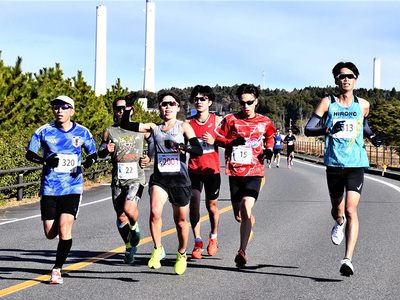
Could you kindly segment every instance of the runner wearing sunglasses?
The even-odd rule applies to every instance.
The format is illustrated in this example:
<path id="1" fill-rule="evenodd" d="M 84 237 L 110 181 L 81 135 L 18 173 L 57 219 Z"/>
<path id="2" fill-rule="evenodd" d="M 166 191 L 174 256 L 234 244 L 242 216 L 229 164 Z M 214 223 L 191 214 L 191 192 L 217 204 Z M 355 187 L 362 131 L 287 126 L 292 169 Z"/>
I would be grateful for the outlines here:
<path id="1" fill-rule="evenodd" d="M 328 187 L 332 206 L 331 213 L 335 223 L 331 233 L 331 241 L 338 246 L 346 235 L 345 257 L 341 262 L 340 273 L 346 276 L 354 275 L 352 260 L 354 250 L 357 240 L 359 229 L 357 210 L 364 182 L 364 169 L 370 166 L 364 144 L 364 136 L 368 137 L 375 146 L 379 147 L 382 141 L 380 137 L 374 135 L 368 125 L 367 118 L 370 106 L 369 102 L 354 95 L 353 90 L 359 75 L 357 67 L 352 62 L 341 62 L 336 64 L 332 71 L 339 93 L 338 97 L 331 95 L 322 99 L 305 128 L 305 135 L 310 136 L 325 135 L 325 144 L 324 163 L 327 167 L 326 171 Z M 322 127 L 316 127 L 325 114 L 326 119 Z"/>
<path id="2" fill-rule="evenodd" d="M 72 226 L 78 214 L 79 205 L 83 194 L 83 178 L 81 165 L 85 168 L 89 167 L 97 160 L 96 146 L 92 135 L 87 128 L 71 120 L 75 112 L 74 100 L 67 96 L 62 95 L 50 101 L 55 119 L 55 121 L 45 124 L 35 131 L 30 141 L 26 155 L 27 160 L 43 165 L 43 172 L 40 190 L 40 206 L 45 236 L 49 239 L 53 239 L 59 236 L 55 265 L 52 270 L 50 284 L 60 284 L 64 282 L 61 274 L 61 270 L 66 260 L 72 245 Z M 88 156 L 83 164 L 82 163 L 81 152 L 83 147 Z M 42 157 L 36 153 L 42 148 Z"/>
<path id="3" fill-rule="evenodd" d="M 148 263 L 148 267 L 157 269 L 161 267 L 160 260 L 166 256 L 165 251 L 161 243 L 162 223 L 162 213 L 165 203 L 169 200 L 173 209 L 173 215 L 179 242 L 178 251 L 174 270 L 176 274 L 183 274 L 187 266 L 187 259 L 186 250 L 189 232 L 189 226 L 186 220 L 189 208 L 189 204 L 192 193 L 192 189 L 187 167 L 186 162 L 186 152 L 195 155 L 202 155 L 203 151 L 191 126 L 186 122 L 177 120 L 177 114 L 180 110 L 180 98 L 172 92 L 168 92 L 159 95 L 158 100 L 161 115 L 164 121 L 162 124 L 129 122 L 130 110 L 132 103 L 128 103 L 123 115 L 121 123 L 122 128 L 138 132 L 149 133 L 153 134 L 155 150 L 155 160 L 154 173 L 151 175 L 149 184 L 151 212 L 150 213 L 150 228 L 154 244 L 154 248 L 151 258 Z M 189 141 L 189 145 L 185 145 L 185 138 Z"/>
<path id="4" fill-rule="evenodd" d="M 190 202 L 190 220 L 195 240 L 195 244 L 192 253 L 192 258 L 201 259 L 203 250 L 203 242 L 201 238 L 200 203 L 202 190 L 204 185 L 206 207 L 208 211 L 211 228 L 207 250 L 208 254 L 212 256 L 216 254 L 218 250 L 217 233 L 219 219 L 218 200 L 221 182 L 220 169 L 220 162 L 219 158 L 218 147 L 215 142 L 216 136 L 215 130 L 222 118 L 213 114 L 209 110 L 215 98 L 215 94 L 209 86 L 196 85 L 191 93 L 191 98 L 197 111 L 196 115 L 187 120 L 193 129 L 203 149 L 203 156 L 191 155 L 188 168 L 193 190 Z"/>
<path id="5" fill-rule="evenodd" d="M 150 134 L 136 133 L 124 129 L 120 127 L 122 116 L 126 106 L 126 98 L 136 99 L 136 95 L 131 94 L 125 97 L 118 97 L 113 102 L 114 120 L 115 124 L 107 128 L 103 134 L 103 139 L 98 152 L 99 157 L 103 158 L 110 154 L 113 167 L 112 172 L 111 190 L 114 209 L 117 215 L 117 227 L 126 247 L 123 263 L 128 264 L 132 264 L 135 260 L 134 256 L 137 250 L 137 246 L 140 241 L 140 234 L 138 222 L 138 204 L 143 192 L 145 181 L 145 174 L 143 168 L 149 164 L 153 150 L 149 149 L 149 156 L 143 154 L 143 150 L 144 138 L 148 138 Z M 134 114 L 134 107 L 131 111 L 131 118 Z M 148 139 L 150 149 L 151 144 L 152 139 Z"/>
<path id="6" fill-rule="evenodd" d="M 273 154 L 274 138 L 276 131 L 270 119 L 255 112 L 255 108 L 258 102 L 259 92 L 258 88 L 253 85 L 243 84 L 238 88 L 236 94 L 239 100 L 241 111 L 226 115 L 216 130 L 218 144 L 225 147 L 226 173 L 229 177 L 231 199 L 234 215 L 236 220 L 241 223 L 240 228 L 240 243 L 239 250 L 235 257 L 235 262 L 238 267 L 244 267 L 247 262 L 245 254 L 246 248 L 251 236 L 254 217 L 252 214 L 252 209 L 258 197 L 264 177 L 264 157 L 271 159 Z M 267 149 L 265 155 L 263 148 Z"/>

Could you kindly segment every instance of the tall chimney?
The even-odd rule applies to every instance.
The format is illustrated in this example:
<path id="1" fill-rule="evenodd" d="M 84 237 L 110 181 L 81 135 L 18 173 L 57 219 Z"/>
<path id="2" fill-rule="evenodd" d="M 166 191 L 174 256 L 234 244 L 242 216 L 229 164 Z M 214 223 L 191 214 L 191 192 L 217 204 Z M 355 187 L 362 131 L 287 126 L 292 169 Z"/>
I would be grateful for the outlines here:
<path id="1" fill-rule="evenodd" d="M 102 95 L 106 94 L 107 89 L 106 82 L 106 56 L 107 20 L 107 10 L 105 6 L 101 5 L 96 7 L 96 42 L 95 65 L 95 80 L 94 87 L 96 96 Z"/>
<path id="2" fill-rule="evenodd" d="M 146 0 L 146 27 L 145 50 L 145 57 L 144 80 L 144 91 L 155 92 L 155 85 L 154 68 L 155 62 L 154 64 L 155 48 L 155 3 L 151 0 Z"/>

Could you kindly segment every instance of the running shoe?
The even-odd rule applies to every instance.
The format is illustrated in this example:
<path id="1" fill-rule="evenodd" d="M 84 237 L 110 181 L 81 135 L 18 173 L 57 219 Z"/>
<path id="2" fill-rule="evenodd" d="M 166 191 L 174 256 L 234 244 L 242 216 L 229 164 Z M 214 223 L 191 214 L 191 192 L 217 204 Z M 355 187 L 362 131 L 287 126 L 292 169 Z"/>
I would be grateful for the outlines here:
<path id="1" fill-rule="evenodd" d="M 279 168 L 279 164 L 275 167 Z"/>
<path id="2" fill-rule="evenodd" d="M 237 253 L 234 262 L 235 260 L 236 265 L 238 268 L 245 267 L 245 266 L 247 262 L 247 258 L 246 260 L 245 254 L 243 250 L 239 250 Z"/>
<path id="3" fill-rule="evenodd" d="M 268 165 L 268 168 L 271 169 L 271 165 Z"/>
<path id="4" fill-rule="evenodd" d="M 136 245 L 135 247 L 129 248 L 126 249 L 125 254 L 124 260 L 123 263 L 126 264 L 130 264 L 134 263 L 135 259 L 134 256 L 137 250 L 137 249 Z"/>
<path id="5" fill-rule="evenodd" d="M 174 270 L 176 274 L 180 275 L 184 273 L 187 267 L 187 258 L 186 251 L 184 254 L 180 254 L 178 251 L 177 255 L 177 259 L 176 262 L 174 266 Z"/>
<path id="6" fill-rule="evenodd" d="M 139 244 L 141 238 L 140 233 L 139 226 L 137 222 L 136 221 L 136 226 L 135 230 L 130 230 L 129 241 L 133 248 Z"/>
<path id="7" fill-rule="evenodd" d="M 345 276 L 349 276 L 354 274 L 354 269 L 351 260 L 347 258 L 344 258 L 341 262 L 341 264 L 340 273 Z"/>
<path id="8" fill-rule="evenodd" d="M 203 241 L 199 241 L 201 242 L 195 242 L 194 248 L 191 255 L 193 259 L 201 259 L 202 257 L 202 252 L 204 251 L 203 246 Z"/>
<path id="9" fill-rule="evenodd" d="M 251 225 L 253 228 L 255 221 L 255 217 L 251 214 L 250 218 L 251 220 Z M 253 230 L 251 230 L 250 235 L 248 241 L 249 243 L 253 237 L 254 233 Z"/>
<path id="10" fill-rule="evenodd" d="M 59 268 L 53 268 L 52 271 L 51 275 L 50 284 L 62 284 L 63 282 L 63 278 L 61 276 L 61 269 Z"/>
<path id="11" fill-rule="evenodd" d="M 336 221 L 334 227 L 332 228 L 331 237 L 332 242 L 336 245 L 340 245 L 343 240 L 344 236 L 344 231 L 346 220 L 345 215 L 343 215 L 343 222 L 340 226 Z"/>
<path id="12" fill-rule="evenodd" d="M 290 162 L 291 166 L 293 166 L 293 158 Z"/>
<path id="13" fill-rule="evenodd" d="M 207 251 L 210 256 L 215 256 L 213 255 L 217 254 L 218 250 L 218 243 L 217 238 L 214 239 L 210 238 L 209 240 L 209 244 L 207 248 Z"/>
<path id="14" fill-rule="evenodd" d="M 289 165 L 288 163 L 288 169 L 292 168 L 291 167 L 290 163 Z"/>
<path id="15" fill-rule="evenodd" d="M 165 259 L 166 254 L 164 249 L 163 246 L 159 246 L 153 250 L 151 258 L 148 263 L 148 267 L 151 268 L 157 269 L 161 268 L 161 264 L 160 259 L 161 261 L 164 257 Z"/>

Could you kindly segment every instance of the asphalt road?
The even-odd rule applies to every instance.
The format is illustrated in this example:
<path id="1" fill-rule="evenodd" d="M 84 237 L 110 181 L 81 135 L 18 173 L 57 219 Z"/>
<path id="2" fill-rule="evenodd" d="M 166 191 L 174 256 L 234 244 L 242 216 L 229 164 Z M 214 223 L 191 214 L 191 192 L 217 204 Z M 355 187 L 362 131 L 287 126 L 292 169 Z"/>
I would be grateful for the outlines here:
<path id="1" fill-rule="evenodd" d="M 0 259 L 0 295 L 7 299 L 226 299 L 400 299 L 400 255 L 399 238 L 400 226 L 398 220 L 400 213 L 400 182 L 372 175 L 366 175 L 363 193 L 359 206 L 360 232 L 353 260 L 355 275 L 351 277 L 344 277 L 339 274 L 340 262 L 344 255 L 344 243 L 337 247 L 330 242 L 330 233 L 333 223 L 325 177 L 325 167 L 297 160 L 291 170 L 286 168 L 283 157 L 280 168 L 266 169 L 266 183 L 255 206 L 253 213 L 256 219 L 253 238 L 246 252 L 248 263 L 246 269 L 237 269 L 233 261 L 239 246 L 239 224 L 234 220 L 231 208 L 227 176 L 223 175 L 219 206 L 221 211 L 218 235 L 219 251 L 213 258 L 205 254 L 201 260 L 189 259 L 187 271 L 180 276 L 174 274 L 173 266 L 176 258 L 177 242 L 170 204 L 166 204 L 163 215 L 163 244 L 168 254 L 159 270 L 148 269 L 147 264 L 153 247 L 148 226 L 149 196 L 145 193 L 139 205 L 140 214 L 139 221 L 142 238 L 134 265 L 122 265 L 124 246 L 115 226 L 115 216 L 110 198 L 110 186 L 102 186 L 85 193 L 78 218 L 73 227 L 73 247 L 64 268 L 64 285 L 48 285 L 49 273 L 54 263 L 58 240 L 47 240 L 43 233 L 38 203 L 0 211 L 0 230 L 1 236 Z M 209 229 L 209 220 L 202 222 L 202 238 L 207 241 Z M 188 251 L 190 255 L 194 243 L 193 234 L 190 233 Z M 203 200 L 202 217 L 207 215 Z"/>

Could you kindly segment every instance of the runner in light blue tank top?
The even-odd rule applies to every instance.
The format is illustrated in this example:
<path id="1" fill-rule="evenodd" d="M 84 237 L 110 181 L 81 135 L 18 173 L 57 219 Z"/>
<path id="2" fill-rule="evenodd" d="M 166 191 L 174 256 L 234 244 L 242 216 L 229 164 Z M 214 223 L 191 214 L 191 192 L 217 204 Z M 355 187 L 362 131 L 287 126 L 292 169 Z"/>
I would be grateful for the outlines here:
<path id="1" fill-rule="evenodd" d="M 332 127 L 337 121 L 344 120 L 344 130 L 338 132 L 332 135 L 325 136 L 325 146 L 324 163 L 326 166 L 341 167 L 370 167 L 364 142 L 363 128 L 364 116 L 359 103 L 358 98 L 354 95 L 352 103 L 349 107 L 343 107 L 337 102 L 335 97 L 331 95 L 327 118 L 324 127 Z"/>
<path id="2" fill-rule="evenodd" d="M 308 122 L 305 128 L 305 135 L 310 136 L 325 135 L 325 145 L 324 162 L 326 166 L 326 175 L 331 204 L 331 214 L 335 222 L 331 234 L 332 243 L 339 246 L 345 238 L 346 243 L 345 250 L 345 256 L 341 262 L 340 273 L 345 276 L 350 276 L 354 274 L 352 259 L 359 232 L 359 223 L 357 209 L 364 183 L 364 169 L 370 167 L 364 143 L 364 137 L 369 138 L 372 144 L 378 148 L 383 140 L 378 136 L 374 135 L 368 125 L 367 118 L 371 106 L 368 101 L 353 95 L 353 90 L 359 75 L 357 67 L 352 62 L 340 62 L 331 70 L 340 93 L 338 97 L 332 96 L 324 97 L 318 105 L 313 115 Z M 327 119 L 321 127 L 316 127 L 325 115 Z"/>

